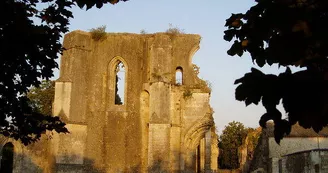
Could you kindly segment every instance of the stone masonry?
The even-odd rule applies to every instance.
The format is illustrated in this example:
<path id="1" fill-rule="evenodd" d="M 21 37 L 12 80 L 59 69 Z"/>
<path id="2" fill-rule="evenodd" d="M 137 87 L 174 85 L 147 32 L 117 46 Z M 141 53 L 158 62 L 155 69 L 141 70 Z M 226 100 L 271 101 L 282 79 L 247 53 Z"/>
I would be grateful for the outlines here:
<path id="1" fill-rule="evenodd" d="M 109 33 L 101 40 L 97 41 L 93 39 L 91 33 L 80 31 L 73 31 L 65 36 L 63 45 L 65 50 L 61 59 L 60 78 L 56 81 L 54 107 L 54 116 L 60 116 L 67 124 L 70 134 L 54 134 L 52 140 L 41 140 L 42 143 L 27 147 L 20 146 L 19 142 L 11 141 L 15 148 L 21 148 L 17 154 L 15 149 L 14 162 L 13 168 L 14 172 L 22 172 L 23 167 L 30 167 L 23 172 L 56 172 L 60 173 L 83 172 L 105 172 L 109 173 L 138 172 L 215 172 L 217 168 L 218 149 L 212 110 L 209 104 L 210 90 L 206 82 L 197 77 L 198 69 L 192 62 L 192 57 L 199 48 L 200 36 L 192 34 L 170 34 L 166 33 L 146 34 Z M 115 102 L 117 91 L 117 64 L 123 64 L 125 70 L 123 100 L 122 105 Z M 33 153 L 40 148 L 44 149 L 44 153 Z M 177 72 L 182 74 L 181 79 L 177 80 Z"/>

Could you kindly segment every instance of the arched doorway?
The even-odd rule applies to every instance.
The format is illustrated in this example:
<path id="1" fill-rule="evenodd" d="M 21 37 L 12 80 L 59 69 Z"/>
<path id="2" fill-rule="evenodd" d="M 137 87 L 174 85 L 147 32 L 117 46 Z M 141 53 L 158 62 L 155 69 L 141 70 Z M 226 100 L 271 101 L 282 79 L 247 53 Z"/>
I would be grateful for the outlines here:
<path id="1" fill-rule="evenodd" d="M 14 151 L 14 147 L 12 143 L 10 141 L 3 146 L 1 154 L 1 163 L 0 172 L 3 173 L 12 173 L 13 171 L 13 167 Z"/>

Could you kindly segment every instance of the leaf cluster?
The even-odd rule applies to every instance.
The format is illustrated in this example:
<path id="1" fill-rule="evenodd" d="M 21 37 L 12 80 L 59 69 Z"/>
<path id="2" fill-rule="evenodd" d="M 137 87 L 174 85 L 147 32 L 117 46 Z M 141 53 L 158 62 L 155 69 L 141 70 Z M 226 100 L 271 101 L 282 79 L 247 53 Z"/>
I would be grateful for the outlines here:
<path id="1" fill-rule="evenodd" d="M 36 112 L 45 115 L 52 115 L 52 108 L 54 99 L 55 89 L 55 81 L 47 80 L 43 80 L 39 87 L 32 87 L 27 94 L 27 98 L 29 99 L 29 104 L 32 108 L 33 112 Z"/>
<path id="2" fill-rule="evenodd" d="M 226 21 L 225 25 L 228 29 L 224 33 L 224 39 L 227 41 L 233 41 L 232 47 L 226 52 L 233 57 L 235 55 L 242 56 L 244 52 L 249 52 L 254 63 L 261 67 L 267 64 L 269 65 L 276 64 L 287 67 L 287 71 L 278 75 L 264 74 L 257 69 L 253 69 L 243 77 L 237 80 L 234 84 L 239 84 L 236 90 L 236 99 L 245 102 L 246 106 L 252 103 L 257 104 L 261 101 L 263 105 L 266 109 L 266 113 L 261 117 L 260 125 L 265 128 L 265 122 L 269 120 L 273 120 L 275 124 L 275 139 L 279 143 L 283 136 L 290 133 L 291 126 L 297 122 L 302 126 L 306 128 L 312 128 L 317 132 L 328 124 L 326 106 L 328 102 L 327 98 L 327 81 L 328 63 L 327 59 L 328 53 L 328 33 L 326 32 L 328 28 L 328 1 L 324 0 L 256 0 L 257 4 L 249 9 L 246 13 L 233 14 Z M 284 108 L 288 115 L 288 119 L 282 119 L 281 112 L 275 107 L 282 101 Z M 289 68 L 291 66 L 303 67 L 306 69 L 292 74 Z"/>

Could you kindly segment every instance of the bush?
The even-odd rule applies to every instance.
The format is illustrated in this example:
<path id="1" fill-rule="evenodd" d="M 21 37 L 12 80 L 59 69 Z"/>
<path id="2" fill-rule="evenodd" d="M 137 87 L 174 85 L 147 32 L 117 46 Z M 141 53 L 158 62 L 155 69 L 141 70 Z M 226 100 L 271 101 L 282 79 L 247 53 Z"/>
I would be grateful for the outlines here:
<path id="1" fill-rule="evenodd" d="M 93 40 L 94 39 L 96 41 L 100 41 L 105 39 L 107 36 L 107 34 L 105 30 L 106 30 L 106 26 L 105 25 L 95 28 L 90 29 L 91 35 Z"/>
<path id="2" fill-rule="evenodd" d="M 169 34 L 184 34 L 185 33 L 183 29 L 178 28 L 176 25 L 174 28 L 172 24 L 169 24 L 169 27 L 165 32 Z"/>

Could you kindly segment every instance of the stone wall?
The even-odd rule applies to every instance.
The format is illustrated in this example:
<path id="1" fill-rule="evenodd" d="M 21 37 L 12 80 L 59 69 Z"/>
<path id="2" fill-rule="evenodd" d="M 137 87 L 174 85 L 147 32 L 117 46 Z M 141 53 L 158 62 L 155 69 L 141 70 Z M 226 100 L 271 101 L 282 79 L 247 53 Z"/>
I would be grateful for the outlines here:
<path id="1" fill-rule="evenodd" d="M 60 72 L 60 78 L 56 81 L 54 107 L 54 115 L 62 118 L 67 124 L 70 134 L 66 135 L 55 134 L 47 146 L 49 150 L 49 159 L 42 158 L 51 167 L 50 172 L 68 173 L 73 172 L 106 172 L 110 173 L 125 172 L 197 172 L 197 165 L 201 164 L 206 172 L 215 171 L 217 167 L 217 151 L 214 146 L 217 140 L 214 128 L 213 111 L 209 104 L 210 90 L 205 81 L 198 78 L 192 63 L 192 56 L 199 48 L 200 36 L 193 34 L 169 34 L 165 33 L 147 34 L 107 34 L 105 38 L 99 41 L 92 40 L 92 33 L 80 31 L 73 31 L 65 36 L 63 45 L 65 50 L 61 59 Z M 115 100 L 117 91 L 116 84 L 117 64 L 124 64 L 125 74 L 123 104 L 116 104 Z M 205 141 L 201 151 L 202 159 L 197 158 L 197 149 L 200 145 L 200 141 Z M 176 70 L 182 71 L 182 81 L 176 82 Z"/>
<path id="2" fill-rule="evenodd" d="M 281 173 L 302 173 L 300 172 L 309 173 L 323 173 L 328 172 L 328 150 L 313 150 L 309 151 L 305 151 L 298 153 L 291 154 L 283 157 L 279 162 L 279 169 L 281 170 L 277 170 Z"/>

